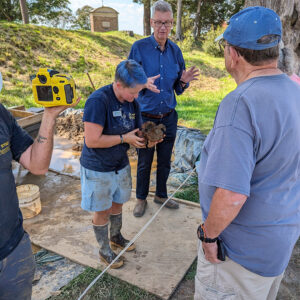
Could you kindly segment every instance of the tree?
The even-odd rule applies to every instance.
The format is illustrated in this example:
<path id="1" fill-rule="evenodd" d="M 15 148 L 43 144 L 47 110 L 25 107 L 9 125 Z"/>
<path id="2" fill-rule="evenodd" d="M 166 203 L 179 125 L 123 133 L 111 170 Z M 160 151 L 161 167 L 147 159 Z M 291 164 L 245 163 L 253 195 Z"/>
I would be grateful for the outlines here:
<path id="1" fill-rule="evenodd" d="M 151 12 L 150 13 L 151 0 L 144 0 L 144 15 L 143 19 L 144 35 L 146 36 L 151 35 L 151 28 L 150 24 Z"/>
<path id="2" fill-rule="evenodd" d="M 77 9 L 76 14 L 76 18 L 73 23 L 74 23 L 72 27 L 81 29 L 85 30 L 89 30 L 91 29 L 90 18 L 90 12 L 94 9 L 90 6 L 86 5 L 81 8 Z"/>
<path id="3" fill-rule="evenodd" d="M 20 9 L 19 0 L 0 0 L 0 20 L 5 20 L 10 22 L 16 20 L 21 20 L 22 18 Z"/>
<path id="4" fill-rule="evenodd" d="M 54 19 L 47 21 L 47 25 L 50 25 L 48 26 L 64 29 L 74 29 L 72 25 L 74 24 L 76 19 L 75 18 L 71 11 L 61 11 Z"/>
<path id="5" fill-rule="evenodd" d="M 67 6 L 70 4 L 69 0 L 8 0 L 0 0 L 0 20 L 15 21 L 21 21 L 22 17 L 20 5 L 28 3 L 27 4 L 29 19 L 29 21 L 33 23 L 48 23 L 54 20 L 54 21 L 64 13 L 71 12 L 70 8 Z"/>
<path id="6" fill-rule="evenodd" d="M 282 22 L 283 34 L 282 38 L 283 44 L 281 48 L 280 62 L 282 70 L 288 73 L 295 73 L 300 75 L 300 1 L 298 0 L 279 1 L 257 0 L 245 0 L 245 7 L 254 6 L 258 5 L 273 9 L 280 17 Z"/>
<path id="7" fill-rule="evenodd" d="M 176 27 L 176 40 L 180 40 L 179 41 L 183 40 L 182 29 L 181 25 L 182 15 L 182 0 L 177 0 L 177 10 Z"/>
<path id="8" fill-rule="evenodd" d="M 200 35 L 201 30 L 200 23 L 200 18 L 201 6 L 202 0 L 198 0 L 197 3 L 198 1 L 197 5 L 197 9 L 194 21 L 193 32 L 193 37 L 196 39 L 198 39 Z"/>
<path id="9" fill-rule="evenodd" d="M 71 12 L 70 8 L 68 7 L 70 3 L 69 0 L 32 0 L 28 1 L 28 8 L 30 17 L 30 21 L 33 23 L 41 23 L 54 22 L 59 18 L 65 13 L 67 13 Z"/>
<path id="10" fill-rule="evenodd" d="M 212 28 L 216 28 L 224 23 L 224 21 L 228 20 L 232 15 L 240 10 L 244 3 L 244 0 L 182 0 L 182 15 L 181 24 L 183 33 L 188 33 L 190 32 L 194 39 L 199 39 L 207 32 Z M 178 0 L 168 0 L 172 7 L 174 12 L 176 12 L 176 6 Z"/>
<path id="11" fill-rule="evenodd" d="M 23 24 L 28 24 L 29 22 L 29 18 L 28 11 L 27 7 L 26 0 L 21 0 L 19 1 L 20 3 L 21 12 L 22 16 Z"/>
<path id="12" fill-rule="evenodd" d="M 151 33 L 151 28 L 150 24 L 151 12 L 150 13 L 151 5 L 151 0 L 133 0 L 134 4 L 135 3 L 143 4 L 144 6 L 144 14 L 143 21 L 144 35 L 150 35 Z"/>

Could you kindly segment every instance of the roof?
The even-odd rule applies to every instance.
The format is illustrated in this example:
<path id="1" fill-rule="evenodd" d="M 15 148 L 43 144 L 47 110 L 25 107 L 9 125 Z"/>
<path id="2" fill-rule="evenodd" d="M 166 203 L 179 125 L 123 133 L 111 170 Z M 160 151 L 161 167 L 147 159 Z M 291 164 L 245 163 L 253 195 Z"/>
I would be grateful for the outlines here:
<path id="1" fill-rule="evenodd" d="M 116 10 L 110 7 L 105 6 L 101 6 L 103 7 L 96 8 L 90 12 L 91 14 L 96 13 L 110 13 L 115 12 L 113 13 L 119 14 Z"/>

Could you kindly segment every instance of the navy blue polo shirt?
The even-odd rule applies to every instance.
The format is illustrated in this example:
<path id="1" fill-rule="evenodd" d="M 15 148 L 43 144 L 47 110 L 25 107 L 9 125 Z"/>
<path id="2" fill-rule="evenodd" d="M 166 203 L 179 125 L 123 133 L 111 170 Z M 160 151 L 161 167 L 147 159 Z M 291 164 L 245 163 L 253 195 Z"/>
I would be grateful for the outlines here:
<path id="1" fill-rule="evenodd" d="M 157 115 L 166 113 L 175 108 L 177 103 L 174 91 L 179 95 L 188 87 L 188 83 L 183 89 L 180 80 L 183 70 L 185 70 L 185 63 L 180 49 L 176 44 L 167 39 L 164 51 L 161 51 L 160 47 L 152 34 L 151 36 L 137 41 L 133 44 L 128 58 L 136 61 L 142 66 L 147 76 L 150 77 L 160 74 L 159 78 L 155 80 L 155 84 L 160 91 L 160 93 L 155 93 L 147 89 L 143 89 L 139 94 L 137 101 L 139 102 L 141 111 Z"/>
<path id="2" fill-rule="evenodd" d="M 110 84 L 99 89 L 90 95 L 85 105 L 83 118 L 83 122 L 89 122 L 101 125 L 103 128 L 103 135 L 118 135 L 127 133 L 141 126 L 142 122 L 138 103 L 135 100 L 131 103 L 126 101 L 122 103 L 116 98 L 112 84 Z M 129 146 L 127 143 L 117 145 L 107 148 L 87 148 L 85 141 L 80 160 L 82 166 L 88 169 L 100 172 L 108 172 L 120 170 L 129 164 L 127 153 Z"/>
<path id="3" fill-rule="evenodd" d="M 20 161 L 19 160 L 22 154 L 33 142 L 32 138 L 18 125 L 16 121 L 1 103 L 0 106 L 0 261 L 9 255 L 19 243 L 23 236 L 24 232 L 22 224 L 23 222 L 22 215 L 19 206 L 14 177 L 12 171 L 12 160 Z"/>

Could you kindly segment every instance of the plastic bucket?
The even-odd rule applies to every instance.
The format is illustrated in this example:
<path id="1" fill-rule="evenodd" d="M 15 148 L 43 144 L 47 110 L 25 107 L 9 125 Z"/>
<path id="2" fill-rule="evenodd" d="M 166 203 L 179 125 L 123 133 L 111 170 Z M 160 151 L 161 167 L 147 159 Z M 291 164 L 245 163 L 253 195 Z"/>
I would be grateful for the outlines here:
<path id="1" fill-rule="evenodd" d="M 37 185 L 29 184 L 25 184 L 27 185 L 23 185 L 17 186 L 17 193 L 19 201 L 19 205 L 23 215 L 23 218 L 26 219 L 31 218 L 35 216 L 41 212 L 41 205 L 39 188 Z"/>

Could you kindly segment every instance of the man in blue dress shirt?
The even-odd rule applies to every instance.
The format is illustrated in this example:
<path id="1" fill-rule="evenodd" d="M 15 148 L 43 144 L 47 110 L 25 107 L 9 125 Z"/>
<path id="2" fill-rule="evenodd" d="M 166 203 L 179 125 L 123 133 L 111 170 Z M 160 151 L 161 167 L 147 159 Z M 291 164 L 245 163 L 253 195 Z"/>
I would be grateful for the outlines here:
<path id="1" fill-rule="evenodd" d="M 192 80 L 196 80 L 200 72 L 194 66 L 186 72 L 185 67 L 185 63 L 180 48 L 174 43 L 168 39 L 173 23 L 173 17 L 171 5 L 169 3 L 160 0 L 153 4 L 151 23 L 154 32 L 151 36 L 138 41 L 134 43 L 129 54 L 129 58 L 133 59 L 143 66 L 145 72 L 150 81 L 155 84 L 156 88 L 150 89 L 143 89 L 139 94 L 138 100 L 142 114 L 143 122 L 151 121 L 157 124 L 164 124 L 166 127 L 166 135 L 163 142 L 156 145 L 157 159 L 156 194 L 153 202 L 161 204 L 165 202 L 168 197 L 166 184 L 170 171 L 172 150 L 176 136 L 177 124 L 178 117 L 175 108 L 177 103 L 174 91 L 178 95 L 182 94 Z M 136 195 L 137 201 L 134 211 L 134 216 L 139 217 L 143 216 L 147 203 L 146 199 L 149 191 L 149 185 L 151 169 L 155 148 L 150 148 L 146 149 L 138 149 L 138 159 L 137 178 Z M 169 200 L 165 207 L 176 209 L 180 206 L 173 200 Z M 153 77 L 159 74 L 158 78 L 153 82 Z"/>

